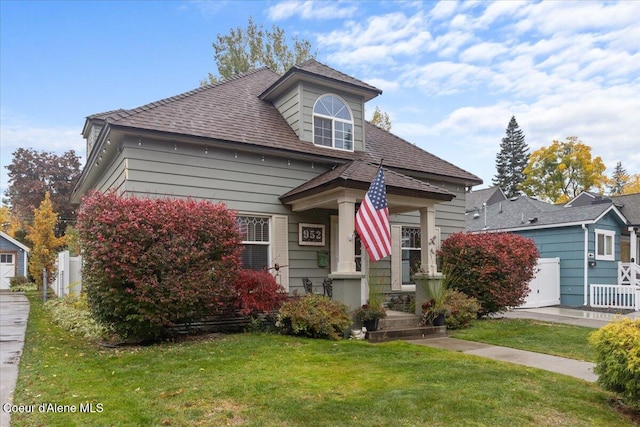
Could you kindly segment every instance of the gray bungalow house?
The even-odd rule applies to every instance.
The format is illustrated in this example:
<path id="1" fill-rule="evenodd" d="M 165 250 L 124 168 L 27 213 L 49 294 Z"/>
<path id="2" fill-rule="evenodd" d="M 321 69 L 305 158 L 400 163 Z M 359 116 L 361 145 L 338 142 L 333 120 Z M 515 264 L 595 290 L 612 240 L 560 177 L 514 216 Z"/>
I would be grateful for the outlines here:
<path id="1" fill-rule="evenodd" d="M 554 205 L 525 196 L 520 196 L 468 211 L 466 221 L 467 232 L 513 232 L 534 240 L 542 260 L 557 260 L 559 267 L 558 280 L 547 280 L 541 285 L 547 288 L 534 291 L 548 295 L 557 295 L 557 299 L 549 298 L 547 305 L 560 304 L 575 306 L 588 305 L 627 308 L 633 308 L 637 302 L 633 295 L 635 286 L 630 288 L 628 280 L 622 281 L 620 275 L 621 268 L 628 268 L 627 264 L 621 262 L 621 242 L 628 229 L 629 222 L 618 206 L 610 200 L 601 203 Z M 615 287 L 623 284 L 628 286 L 621 291 Z M 601 292 L 610 292 L 606 296 Z M 627 295 L 621 298 L 620 293 Z"/>
<path id="2" fill-rule="evenodd" d="M 313 60 L 309 60 L 280 75 L 266 68 L 251 71 L 225 81 L 132 109 L 111 111 L 87 117 L 82 134 L 87 140 L 87 163 L 74 190 L 73 201 L 79 203 L 90 190 L 114 190 L 121 194 L 148 197 L 189 197 L 223 203 L 237 212 L 244 245 L 243 262 L 245 268 L 271 270 L 285 289 L 304 293 L 303 280 L 309 278 L 318 292 L 325 278 L 333 279 L 333 296 L 353 307 L 365 302 L 367 294 L 366 272 L 386 285 L 389 292 L 413 291 L 410 275 L 420 267 L 427 272 L 436 272 L 435 250 L 441 239 L 465 228 L 465 192 L 482 181 L 477 176 L 429 153 L 408 142 L 365 121 L 365 103 L 382 93 L 379 89 Z M 392 226 L 393 255 L 370 266 L 354 232 L 355 212 L 363 199 L 381 161 L 384 167 Z"/>

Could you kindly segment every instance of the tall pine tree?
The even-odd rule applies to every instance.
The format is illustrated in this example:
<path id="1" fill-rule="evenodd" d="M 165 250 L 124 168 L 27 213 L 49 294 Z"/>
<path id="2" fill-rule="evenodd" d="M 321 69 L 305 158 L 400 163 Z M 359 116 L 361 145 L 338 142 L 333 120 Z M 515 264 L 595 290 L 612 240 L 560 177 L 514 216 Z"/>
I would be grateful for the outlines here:
<path id="1" fill-rule="evenodd" d="M 519 194 L 519 187 L 525 178 L 523 171 L 528 162 L 529 156 L 529 148 L 525 141 L 525 137 L 516 120 L 515 116 L 512 116 L 510 121 L 506 130 L 506 135 L 502 140 L 499 153 L 496 156 L 496 167 L 497 173 L 493 180 L 493 185 L 501 188 L 507 197 L 513 197 Z"/>
<path id="2" fill-rule="evenodd" d="M 611 195 L 620 195 L 624 193 L 624 189 L 627 184 L 630 180 L 630 177 L 626 170 L 623 167 L 621 162 L 617 162 L 616 166 L 613 173 L 609 186 Z"/>

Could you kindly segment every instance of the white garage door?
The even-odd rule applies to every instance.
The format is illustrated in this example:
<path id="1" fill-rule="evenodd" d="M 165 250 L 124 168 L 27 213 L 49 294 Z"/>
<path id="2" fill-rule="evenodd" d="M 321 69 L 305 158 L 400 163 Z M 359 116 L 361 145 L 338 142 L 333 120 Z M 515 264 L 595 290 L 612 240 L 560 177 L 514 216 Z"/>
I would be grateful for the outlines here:
<path id="1" fill-rule="evenodd" d="M 560 305 L 560 258 L 540 258 L 538 261 L 537 272 L 535 276 L 529 284 L 530 292 L 521 308 L 536 308 L 556 305 Z"/>
<path id="2" fill-rule="evenodd" d="M 10 254 L 2 253 L 0 256 L 0 289 L 10 289 L 10 278 L 14 277 L 16 268 L 15 263 L 16 262 L 14 254 Z"/>

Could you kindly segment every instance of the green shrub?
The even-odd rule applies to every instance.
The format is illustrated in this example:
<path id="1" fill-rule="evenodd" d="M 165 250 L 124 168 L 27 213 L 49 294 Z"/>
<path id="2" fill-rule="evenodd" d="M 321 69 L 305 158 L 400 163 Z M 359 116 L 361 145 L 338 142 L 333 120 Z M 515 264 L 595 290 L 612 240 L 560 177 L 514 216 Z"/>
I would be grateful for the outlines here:
<path id="1" fill-rule="evenodd" d="M 596 366 L 594 371 L 599 375 L 598 382 L 604 389 L 620 394 L 627 404 L 636 408 L 640 408 L 640 319 L 632 320 L 624 318 L 609 323 L 591 334 L 589 340 L 590 344 L 596 348 Z"/>
<path id="2" fill-rule="evenodd" d="M 461 292 L 453 290 L 450 290 L 445 293 L 444 300 L 444 304 L 447 308 L 449 314 L 446 319 L 446 325 L 448 329 L 461 329 L 469 327 L 476 318 L 480 309 L 480 305 L 476 298 L 470 297 Z"/>
<path id="3" fill-rule="evenodd" d="M 108 330 L 103 326 L 98 324 L 94 319 L 88 306 L 85 293 L 79 296 L 48 300 L 44 306 L 51 313 L 52 321 L 64 329 L 76 333 L 86 338 L 95 339 L 99 339 L 108 335 Z"/>
<path id="4" fill-rule="evenodd" d="M 321 295 L 310 294 L 303 297 L 295 298 L 283 304 L 279 311 L 280 318 L 279 322 L 279 326 L 286 334 L 308 336 L 314 338 L 325 338 L 337 340 L 343 336 L 343 331 L 351 325 L 352 321 L 348 311 L 348 307 L 344 304 L 330 299 Z"/>
<path id="5" fill-rule="evenodd" d="M 28 278 L 24 276 L 18 276 L 10 278 L 10 290 L 14 292 L 21 292 L 28 291 L 37 290 L 37 286 L 35 283 L 29 282 Z"/>

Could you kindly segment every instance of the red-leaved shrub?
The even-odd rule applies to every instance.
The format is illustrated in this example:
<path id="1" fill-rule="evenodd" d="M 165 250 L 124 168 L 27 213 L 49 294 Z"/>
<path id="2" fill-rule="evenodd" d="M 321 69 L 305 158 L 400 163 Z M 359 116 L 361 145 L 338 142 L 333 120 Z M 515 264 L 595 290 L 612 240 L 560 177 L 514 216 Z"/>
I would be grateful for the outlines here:
<path id="1" fill-rule="evenodd" d="M 443 272 L 450 276 L 447 280 L 448 286 L 458 290 L 471 297 L 475 297 L 481 305 L 480 316 L 504 311 L 508 308 L 522 305 L 529 292 L 528 284 L 535 274 L 539 255 L 534 240 L 511 233 L 492 233 L 474 234 L 461 232 L 449 236 L 442 244 L 440 253 L 443 263 Z"/>
<path id="2" fill-rule="evenodd" d="M 122 197 L 110 192 L 105 194 L 94 193 L 84 199 L 78 217 L 78 229 L 83 251 L 83 287 L 86 291 L 90 308 L 100 322 L 110 326 L 123 338 L 144 339 L 158 338 L 168 326 L 202 319 L 204 315 L 218 313 L 234 304 L 234 282 L 240 267 L 241 240 L 238 232 L 235 213 L 229 210 L 222 204 L 213 204 L 207 201 Z"/>
<path id="3" fill-rule="evenodd" d="M 273 311 L 278 310 L 288 297 L 286 292 L 282 286 L 277 283 L 273 275 L 267 271 L 241 270 L 237 276 L 235 283 L 235 298 L 236 308 L 240 313 L 245 314 L 267 313 Z"/>

